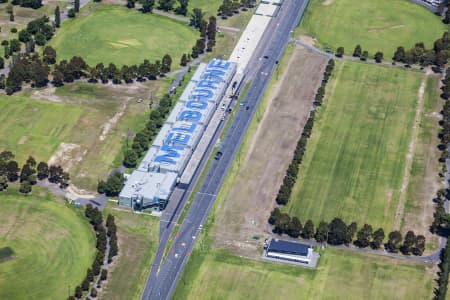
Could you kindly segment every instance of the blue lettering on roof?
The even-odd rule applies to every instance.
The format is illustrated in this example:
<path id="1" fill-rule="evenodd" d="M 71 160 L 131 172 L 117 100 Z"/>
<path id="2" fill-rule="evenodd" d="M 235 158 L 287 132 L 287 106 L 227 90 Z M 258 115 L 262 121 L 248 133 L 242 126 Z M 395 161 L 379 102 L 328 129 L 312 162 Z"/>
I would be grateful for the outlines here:
<path id="1" fill-rule="evenodd" d="M 207 79 L 218 83 L 222 82 L 223 79 L 226 74 L 227 73 L 221 70 L 207 69 L 203 74 L 201 77 L 201 79 Z"/>
<path id="2" fill-rule="evenodd" d="M 193 133 L 198 124 L 194 123 L 187 123 L 186 122 L 186 126 L 182 127 L 177 127 L 172 129 L 172 131 L 176 131 L 183 132 Z M 187 124 L 189 124 L 189 128 L 187 125 Z"/>
<path id="3" fill-rule="evenodd" d="M 215 81 L 209 80 L 202 80 L 198 82 L 197 87 L 204 88 L 209 88 L 215 90 L 217 89 L 217 84 L 219 84 Z"/>
<path id="4" fill-rule="evenodd" d="M 231 65 L 232 64 L 228 61 L 218 60 L 213 60 L 208 64 L 208 68 L 219 68 L 224 70 L 228 70 Z"/>
<path id="5" fill-rule="evenodd" d="M 179 121 L 191 121 L 193 122 L 198 121 L 201 119 L 202 115 L 199 111 L 185 110 L 181 112 L 178 118 Z"/>
<path id="6" fill-rule="evenodd" d="M 175 144 L 187 145 L 191 137 L 190 135 L 184 133 L 176 132 L 170 132 L 167 137 L 165 141 L 165 143 L 170 145 L 170 144 L 174 143 Z"/>
<path id="7" fill-rule="evenodd" d="M 214 92 L 208 89 L 200 88 L 195 88 L 192 94 L 192 97 L 200 99 L 203 99 L 208 100 L 213 98 L 214 94 Z"/>
<path id="8" fill-rule="evenodd" d="M 163 145 L 160 150 L 161 153 L 163 151 L 167 153 L 165 154 L 156 156 L 154 160 L 155 162 L 171 164 L 172 165 L 176 165 L 177 161 L 175 160 L 180 157 L 180 155 L 177 151 L 181 151 L 186 147 L 175 145 Z"/>
<path id="9" fill-rule="evenodd" d="M 208 104 L 206 101 L 198 100 L 191 100 L 186 103 L 186 107 L 189 108 L 194 109 L 198 109 L 202 110 L 206 108 L 207 108 Z"/>

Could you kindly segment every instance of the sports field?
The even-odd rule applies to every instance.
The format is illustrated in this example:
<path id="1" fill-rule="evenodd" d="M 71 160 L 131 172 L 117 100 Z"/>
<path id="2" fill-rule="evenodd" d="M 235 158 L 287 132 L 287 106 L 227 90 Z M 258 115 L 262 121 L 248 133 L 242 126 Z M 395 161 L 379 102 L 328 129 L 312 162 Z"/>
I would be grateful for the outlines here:
<path id="1" fill-rule="evenodd" d="M 293 191 L 288 207 L 290 213 L 299 217 L 304 223 L 309 217 L 316 223 L 322 220 L 329 221 L 338 215 L 348 222 L 355 221 L 359 224 L 366 222 L 375 227 L 382 227 L 389 231 L 394 227 L 399 199 L 405 199 L 405 190 L 401 192 L 405 173 L 406 159 L 413 133 L 413 122 L 416 116 L 416 109 L 418 101 L 418 91 L 425 74 L 376 65 L 339 61 L 334 72 L 333 79 L 329 81 L 325 104 L 319 111 L 303 162 L 300 168 L 299 177 Z"/>
<path id="2" fill-rule="evenodd" d="M 159 218 L 127 212 L 114 210 L 112 205 L 107 207 L 105 214 L 112 213 L 115 217 L 115 221 L 118 228 L 119 255 L 117 261 L 110 271 L 108 281 L 104 292 L 103 299 L 113 300 L 132 299 L 140 300 L 151 266 L 154 255 L 158 246 L 159 226 Z"/>
<path id="3" fill-rule="evenodd" d="M 432 298 L 433 282 L 433 273 L 430 266 L 409 264 L 403 261 L 360 254 L 329 248 L 322 254 L 317 270 L 312 270 L 286 265 L 240 258 L 218 250 L 205 254 L 198 251 L 194 251 L 176 289 L 173 299 L 322 299 L 381 299 L 428 299 Z"/>
<path id="4" fill-rule="evenodd" d="M 311 0 L 300 28 L 297 32 L 316 38 L 319 46 L 335 49 L 341 46 L 345 47 L 345 52 L 351 55 L 356 45 L 360 44 L 364 50 L 368 50 L 371 57 L 378 51 L 384 52 L 386 58 L 391 59 L 398 46 L 403 46 L 407 49 L 413 47 L 416 42 L 424 42 L 428 48 L 432 47 L 435 40 L 441 36 L 448 26 L 442 23 L 441 19 L 426 9 L 407 0 L 361 0 L 357 1 L 351 0 Z"/>
<path id="5" fill-rule="evenodd" d="M 32 196 L 23 196 L 9 189 L 6 193 L 2 192 L 0 204 L 0 248 L 10 247 L 14 250 L 16 258 L 0 264 L 0 299 L 66 299 L 69 286 L 72 294 L 76 285 L 80 284 L 85 276 L 87 268 L 91 265 L 95 255 L 95 237 L 87 220 L 83 217 L 82 212 L 56 202 L 49 195 L 41 196 L 44 191 L 34 188 Z"/>
<path id="6" fill-rule="evenodd" d="M 123 65 L 140 64 L 145 58 L 151 61 L 160 60 L 166 54 L 172 55 L 173 67 L 178 67 L 181 55 L 190 51 L 199 35 L 197 31 L 190 28 L 186 25 L 165 17 L 153 14 L 144 14 L 135 10 L 130 10 L 123 6 L 109 5 L 95 6 L 95 10 L 88 15 L 69 20 L 63 23 L 57 35 L 52 39 L 50 44 L 57 50 L 58 60 L 69 59 L 75 55 L 83 57 L 88 64 L 102 63 L 107 64 L 112 62 L 119 66 Z"/>
<path id="7" fill-rule="evenodd" d="M 83 112 L 82 108 L 78 106 L 71 106 L 61 103 L 55 103 L 30 99 L 26 97 L 15 96 L 11 97 L 0 95 L 0 137 L 0 144 L 3 149 L 7 149 L 12 151 L 16 154 L 16 158 L 19 162 L 23 162 L 30 154 L 38 161 L 42 160 L 47 161 L 61 142 L 67 139 Z"/>

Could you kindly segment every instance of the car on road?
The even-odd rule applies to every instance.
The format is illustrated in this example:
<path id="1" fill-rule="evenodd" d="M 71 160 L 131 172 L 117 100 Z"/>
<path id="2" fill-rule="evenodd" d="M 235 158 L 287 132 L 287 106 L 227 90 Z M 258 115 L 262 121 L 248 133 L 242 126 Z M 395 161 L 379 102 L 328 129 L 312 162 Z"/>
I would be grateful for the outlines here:
<path id="1" fill-rule="evenodd" d="M 215 156 L 215 159 L 218 160 L 222 157 L 223 153 L 220 151 L 218 151 Z"/>

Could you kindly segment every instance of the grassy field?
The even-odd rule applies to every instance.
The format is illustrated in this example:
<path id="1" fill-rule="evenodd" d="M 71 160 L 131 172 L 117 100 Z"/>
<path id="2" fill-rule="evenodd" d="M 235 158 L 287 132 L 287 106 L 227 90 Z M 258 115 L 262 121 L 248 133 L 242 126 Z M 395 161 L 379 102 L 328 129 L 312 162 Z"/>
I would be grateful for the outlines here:
<path id="1" fill-rule="evenodd" d="M 0 202 L 0 248 L 10 247 L 14 250 L 16 257 L 0 264 L 0 299 L 66 299 L 69 285 L 72 293 L 76 285 L 80 284 L 93 260 L 95 253 L 95 237 L 89 224 L 80 211 L 69 207 L 64 204 L 55 202 L 52 198 L 38 189 L 33 189 L 33 195 L 25 196 L 19 194 L 12 190 L 2 194 Z"/>
<path id="2" fill-rule="evenodd" d="M 182 53 L 189 52 L 198 37 L 198 31 L 193 30 L 186 25 L 158 15 L 150 14 L 143 14 L 137 11 L 128 9 L 122 6 L 108 5 L 98 6 L 88 15 L 64 22 L 56 36 L 52 39 L 50 44 L 57 50 L 58 60 L 69 59 L 75 55 L 82 56 L 90 65 L 102 62 L 106 64 L 113 62 L 119 66 L 125 64 L 129 65 L 142 63 L 145 58 L 151 61 L 159 60 L 166 54 L 170 54 L 173 60 L 173 68 L 177 67 Z"/>
<path id="3" fill-rule="evenodd" d="M 3 149 L 8 149 L 12 151 L 16 154 L 16 159 L 22 162 L 30 155 L 34 156 L 36 160 L 48 160 L 59 144 L 69 136 L 83 113 L 83 109 L 78 106 L 71 106 L 61 103 L 56 103 L 34 100 L 24 97 L 17 96 L 11 97 L 0 95 L 0 137 L 0 144 Z"/>
<path id="4" fill-rule="evenodd" d="M 223 1 L 221 0 L 192 0 L 190 1 L 189 2 L 189 9 L 191 10 L 195 8 L 200 8 L 205 14 L 207 16 L 213 15 L 216 16 L 219 8 Z"/>
<path id="5" fill-rule="evenodd" d="M 366 64 L 347 62 L 338 62 L 332 80 L 328 86 L 326 102 L 317 115 L 315 124 L 291 199 L 288 206 L 290 213 L 299 217 L 303 222 L 310 218 L 316 223 L 322 220 L 330 221 L 333 217 L 338 216 L 349 222 L 354 220 L 359 224 L 367 222 L 376 227 L 392 229 L 394 221 L 405 169 L 406 157 L 412 134 L 412 126 L 416 111 L 417 95 L 424 73 L 414 72 Z"/>
<path id="6" fill-rule="evenodd" d="M 369 55 L 373 56 L 376 51 L 383 51 L 386 58 L 391 58 L 399 45 L 408 48 L 413 47 L 416 42 L 424 42 L 427 47 L 432 47 L 435 40 L 440 37 L 447 27 L 441 22 L 440 18 L 424 8 L 405 0 L 379 0 L 375 1 L 367 0 L 354 1 L 350 0 L 312 0 L 300 27 L 296 32 L 316 38 L 320 46 L 335 49 L 342 45 L 345 49 L 346 53 L 351 54 L 358 43 L 363 49 L 369 51 Z"/>
<path id="7" fill-rule="evenodd" d="M 202 253 L 198 250 L 193 253 L 174 294 L 173 299 L 341 299 L 428 299 L 432 297 L 433 281 L 433 274 L 429 266 L 409 264 L 401 261 L 331 249 L 323 251 L 317 270 L 312 270 L 281 264 L 244 259 L 231 255 L 224 251 L 214 251 L 208 254 Z"/>
<path id="8" fill-rule="evenodd" d="M 106 289 L 102 295 L 102 299 L 115 299 L 119 300 L 124 299 L 141 299 L 141 295 L 150 269 L 152 260 L 157 248 L 159 232 L 159 219 L 145 215 L 139 215 L 128 212 L 113 210 L 112 205 L 107 207 L 105 214 L 110 213 L 114 215 L 118 227 L 119 251 L 120 252 L 118 261 L 113 268 L 113 272 L 109 274 L 109 277 Z"/>

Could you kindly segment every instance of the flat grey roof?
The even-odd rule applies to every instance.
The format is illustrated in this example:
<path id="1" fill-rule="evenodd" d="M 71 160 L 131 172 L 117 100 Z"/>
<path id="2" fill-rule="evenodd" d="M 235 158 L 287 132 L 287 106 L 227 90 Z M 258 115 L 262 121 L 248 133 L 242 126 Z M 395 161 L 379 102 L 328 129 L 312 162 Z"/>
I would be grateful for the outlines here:
<path id="1" fill-rule="evenodd" d="M 303 256 L 307 256 L 308 254 L 308 250 L 310 246 L 298 243 L 274 239 L 272 239 L 269 244 L 267 251 L 269 251 L 281 253 L 298 255 Z"/>

